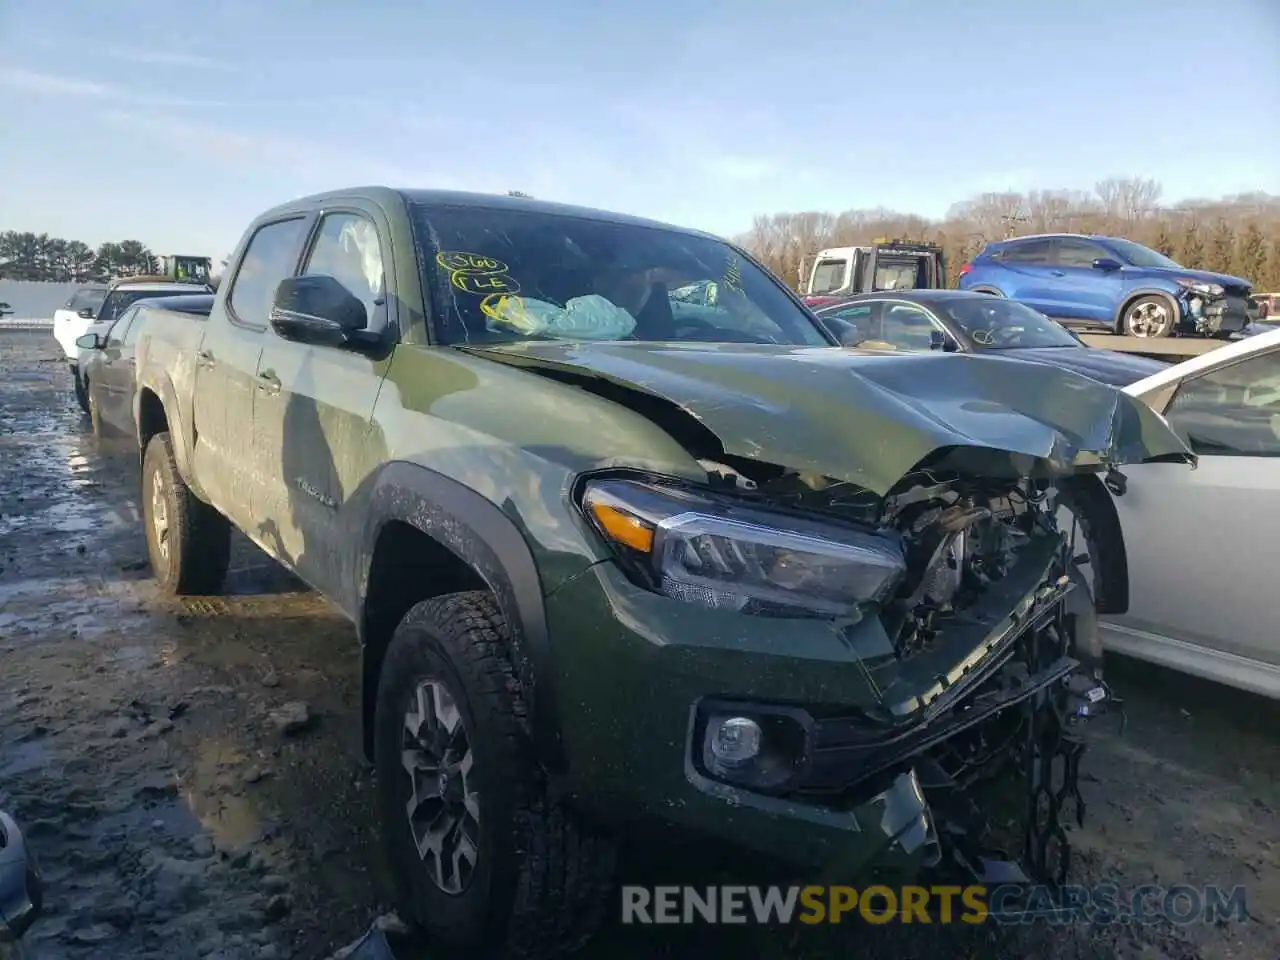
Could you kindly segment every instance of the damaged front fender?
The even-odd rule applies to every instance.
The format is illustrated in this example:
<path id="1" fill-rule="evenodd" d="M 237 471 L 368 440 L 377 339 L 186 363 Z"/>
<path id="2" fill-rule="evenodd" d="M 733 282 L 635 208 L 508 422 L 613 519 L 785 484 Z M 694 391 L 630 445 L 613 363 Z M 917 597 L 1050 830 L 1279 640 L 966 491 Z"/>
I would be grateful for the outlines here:
<path id="1" fill-rule="evenodd" d="M 987 355 L 876 355 L 838 349 L 722 344 L 535 342 L 475 348 L 475 352 L 498 361 L 590 386 L 598 382 L 663 400 L 704 426 L 722 445 L 723 453 L 850 482 L 883 497 L 916 468 L 927 467 L 1001 479 L 1044 478 L 1101 470 L 1125 463 L 1166 462 L 1194 463 L 1196 459 L 1157 413 L 1117 389 L 1063 369 Z"/>

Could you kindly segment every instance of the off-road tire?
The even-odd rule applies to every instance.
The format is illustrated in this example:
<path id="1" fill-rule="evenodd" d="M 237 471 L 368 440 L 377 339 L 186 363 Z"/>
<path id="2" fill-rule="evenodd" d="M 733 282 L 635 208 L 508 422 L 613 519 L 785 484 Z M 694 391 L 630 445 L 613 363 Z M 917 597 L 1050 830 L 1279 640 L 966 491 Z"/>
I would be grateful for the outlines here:
<path id="1" fill-rule="evenodd" d="M 87 414 L 90 412 L 89 407 L 89 401 L 85 385 L 77 372 L 73 369 L 72 373 L 73 377 L 74 392 L 77 403 L 83 412 Z"/>
<path id="2" fill-rule="evenodd" d="M 553 796 L 535 754 L 526 707 L 511 659 L 509 627 L 493 597 L 482 590 L 441 596 L 415 604 L 397 627 L 382 665 L 375 717 L 375 755 L 382 836 L 404 917 L 425 932 L 432 947 L 449 957 L 473 960 L 535 960 L 560 956 L 584 945 L 601 923 L 612 891 L 616 848 L 612 839 L 582 822 L 562 801 Z M 473 754 L 479 804 L 479 852 L 471 881 L 461 893 L 447 894 L 438 886 L 418 854 L 405 810 L 410 795 L 401 757 L 406 710 L 420 683 L 427 678 L 443 684 L 457 703 Z"/>
<path id="3" fill-rule="evenodd" d="M 1179 323 L 1177 312 L 1172 310 L 1170 302 L 1163 297 L 1156 295 L 1146 295 L 1139 297 L 1125 307 L 1119 326 L 1118 332 L 1123 335 L 1151 338 L 1166 338 L 1174 336 L 1177 332 Z M 1163 324 L 1155 333 L 1143 334 L 1135 333 L 1135 323 L 1139 312 L 1150 306 L 1157 306 L 1166 316 Z"/>
<path id="4" fill-rule="evenodd" d="M 161 432 L 153 436 L 147 444 L 142 467 L 142 512 L 153 575 L 164 592 L 170 595 L 207 595 L 219 593 L 224 583 L 229 563 L 230 547 L 230 525 L 228 520 L 213 507 L 199 500 L 186 485 L 178 471 L 169 432 Z M 167 557 L 161 554 L 154 507 L 158 483 L 165 510 Z"/>

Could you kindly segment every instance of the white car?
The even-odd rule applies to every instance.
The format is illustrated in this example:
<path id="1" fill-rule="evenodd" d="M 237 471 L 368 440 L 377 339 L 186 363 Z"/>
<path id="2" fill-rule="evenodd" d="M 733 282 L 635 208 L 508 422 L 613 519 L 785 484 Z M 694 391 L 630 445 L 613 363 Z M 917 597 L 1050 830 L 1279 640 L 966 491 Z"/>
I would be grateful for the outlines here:
<path id="1" fill-rule="evenodd" d="M 126 308 L 138 301 L 147 298 L 187 295 L 206 295 L 212 292 L 212 288 L 206 285 L 170 281 L 152 278 L 128 278 L 112 282 L 95 316 L 91 319 L 81 317 L 82 326 L 68 347 L 64 346 L 73 374 L 76 400 L 85 413 L 89 412 L 88 400 L 80 367 L 81 352 L 75 342 L 78 337 L 90 332 L 105 333 Z M 62 344 L 62 339 L 59 335 L 55 318 L 55 334 Z"/>
<path id="2" fill-rule="evenodd" d="M 1200 460 L 1196 468 L 1166 464 L 1126 465 L 1124 492 L 1111 498 L 1122 535 L 1121 550 L 1128 603 L 1127 613 L 1102 618 L 1102 637 L 1105 648 L 1280 700 L 1280 634 L 1273 619 L 1271 591 L 1275 589 L 1280 525 L 1280 329 L 1244 339 L 1171 367 L 1124 388 L 1161 414 Z M 1118 568 L 1113 556 L 1108 574 L 1114 578 Z M 1114 542 L 1100 545 L 1103 551 L 1116 549 Z"/>
<path id="3" fill-rule="evenodd" d="M 108 292 L 108 285 L 91 285 L 79 288 L 64 305 L 55 311 L 53 317 L 53 334 L 74 372 L 77 354 L 76 339 L 87 331 L 97 314 Z"/>

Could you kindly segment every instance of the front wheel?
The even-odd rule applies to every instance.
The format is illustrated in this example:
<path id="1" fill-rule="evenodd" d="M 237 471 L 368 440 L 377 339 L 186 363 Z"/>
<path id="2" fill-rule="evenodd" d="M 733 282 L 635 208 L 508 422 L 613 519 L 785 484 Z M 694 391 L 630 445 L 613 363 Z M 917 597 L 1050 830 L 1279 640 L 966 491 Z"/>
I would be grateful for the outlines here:
<path id="1" fill-rule="evenodd" d="M 189 489 L 178 471 L 169 433 L 161 432 L 152 437 L 147 445 L 143 461 L 142 490 L 142 512 L 146 531 L 148 550 L 154 576 L 164 592 L 173 595 L 207 595 L 217 593 L 224 582 L 229 564 L 230 546 L 230 524 L 213 506 L 201 502 Z"/>
<path id="2" fill-rule="evenodd" d="M 1122 321 L 1122 331 L 1131 336 L 1143 338 L 1164 338 L 1172 336 L 1176 329 L 1176 318 L 1168 301 L 1158 296 L 1143 296 L 1136 300 L 1126 308 Z"/>
<path id="3" fill-rule="evenodd" d="M 74 387 L 74 392 L 77 403 L 83 412 L 87 414 L 90 412 L 89 400 L 85 382 L 82 379 L 74 367 L 72 371 Z"/>
<path id="4" fill-rule="evenodd" d="M 376 704 L 375 755 L 382 834 L 404 916 L 425 931 L 433 944 L 448 956 L 473 960 L 536 960 L 560 956 L 583 945 L 602 921 L 612 882 L 615 849 L 611 840 L 588 828 L 563 802 L 551 795 L 528 730 L 528 716 L 511 660 L 509 627 L 491 594 L 469 591 L 422 601 L 409 611 L 393 635 L 382 669 Z"/>

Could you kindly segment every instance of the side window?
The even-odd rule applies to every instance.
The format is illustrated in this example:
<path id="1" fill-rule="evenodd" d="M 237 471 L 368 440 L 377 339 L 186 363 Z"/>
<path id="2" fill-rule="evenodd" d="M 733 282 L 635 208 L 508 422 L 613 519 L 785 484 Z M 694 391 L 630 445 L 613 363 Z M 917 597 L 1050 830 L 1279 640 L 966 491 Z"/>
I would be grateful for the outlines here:
<path id="1" fill-rule="evenodd" d="M 233 279 L 228 303 L 235 317 L 244 322 L 260 326 L 266 324 L 275 291 L 281 280 L 292 275 L 306 222 L 302 217 L 262 225 L 254 234 L 250 240 Z"/>
<path id="2" fill-rule="evenodd" d="M 877 334 L 879 316 L 882 304 L 877 301 L 854 303 L 830 309 L 824 309 L 821 315 L 824 319 L 834 320 L 834 331 L 845 344 L 853 344 L 863 340 L 880 339 Z"/>
<path id="3" fill-rule="evenodd" d="M 1058 242 L 1054 258 L 1055 265 L 1076 268 L 1092 268 L 1093 261 L 1109 255 L 1099 247 L 1083 241 L 1068 239 L 1063 239 Z"/>
<path id="4" fill-rule="evenodd" d="M 1280 457 L 1280 351 L 1251 358 L 1182 382 L 1164 414 L 1173 428 L 1194 452 L 1204 455 Z"/>
<path id="5" fill-rule="evenodd" d="M 924 310 L 913 305 L 896 303 L 885 306 L 881 334 L 879 338 L 894 345 L 900 349 L 928 351 L 931 347 L 931 335 L 938 327 Z"/>
<path id="6" fill-rule="evenodd" d="M 376 228 L 368 219 L 352 213 L 334 213 L 324 216 L 304 268 L 303 273 L 328 275 L 335 278 L 364 303 L 370 329 L 380 331 L 386 324 L 385 282 L 381 247 Z"/>
<path id="7" fill-rule="evenodd" d="M 109 329 L 106 340 L 106 347 L 119 347 L 126 339 L 129 329 L 136 314 L 136 310 L 127 310 L 121 316 Z"/>
<path id="8" fill-rule="evenodd" d="M 1046 264 L 1050 262 L 1052 250 L 1052 241 L 1047 239 L 1018 242 L 1006 247 L 999 259 L 1003 262 L 1031 265 Z"/>
<path id="9" fill-rule="evenodd" d="M 127 321 L 126 328 L 122 334 L 122 341 L 124 345 L 131 346 L 135 344 L 142 327 L 141 309 L 133 310 L 131 315 L 127 316 L 122 322 Z"/>

